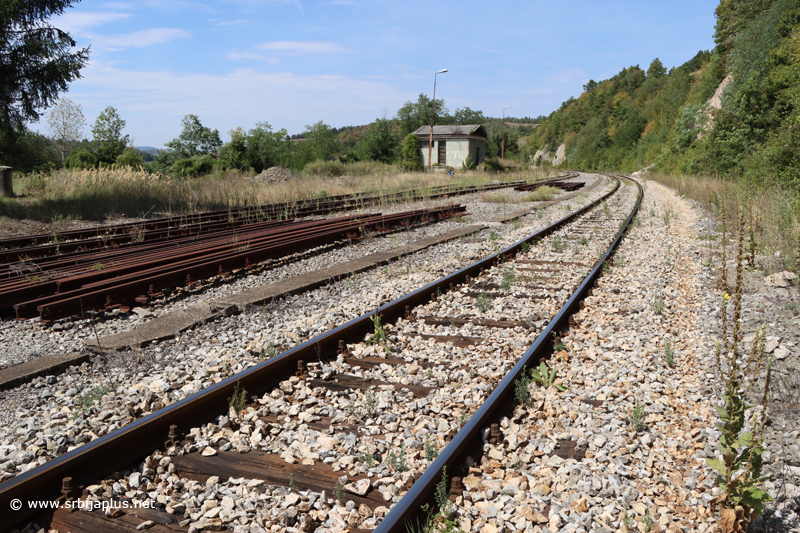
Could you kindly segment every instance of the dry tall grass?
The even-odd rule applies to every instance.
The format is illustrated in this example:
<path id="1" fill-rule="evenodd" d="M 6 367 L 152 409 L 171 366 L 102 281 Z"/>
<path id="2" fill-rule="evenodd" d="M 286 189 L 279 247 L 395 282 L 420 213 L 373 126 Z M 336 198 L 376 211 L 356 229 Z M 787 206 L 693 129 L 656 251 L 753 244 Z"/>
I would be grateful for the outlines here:
<path id="1" fill-rule="evenodd" d="M 655 173 L 648 175 L 659 182 L 676 190 L 681 194 L 697 201 L 716 215 L 720 214 L 723 205 L 727 207 L 728 213 L 739 213 L 740 209 L 744 210 L 745 221 L 753 226 L 758 252 L 767 258 L 767 266 L 769 270 L 800 269 L 800 198 L 796 193 L 773 186 L 768 187 L 743 181 L 701 176 L 673 176 Z"/>
<path id="2" fill-rule="evenodd" d="M 130 168 L 115 169 L 64 169 L 45 175 L 30 175 L 16 181 L 16 188 L 22 192 L 22 197 L 0 201 L 0 214 L 16 218 L 51 220 L 55 218 L 82 219 L 96 219 L 115 215 L 142 216 L 149 214 L 175 214 L 286 202 L 344 194 L 376 195 L 409 190 L 421 190 L 442 185 L 479 185 L 502 181 L 542 179 L 548 176 L 547 172 L 523 170 L 498 174 L 470 172 L 457 172 L 454 177 L 439 173 L 393 173 L 335 177 L 315 175 L 299 175 L 283 183 L 269 184 L 253 180 L 237 172 L 218 172 L 197 178 L 181 179 Z"/>

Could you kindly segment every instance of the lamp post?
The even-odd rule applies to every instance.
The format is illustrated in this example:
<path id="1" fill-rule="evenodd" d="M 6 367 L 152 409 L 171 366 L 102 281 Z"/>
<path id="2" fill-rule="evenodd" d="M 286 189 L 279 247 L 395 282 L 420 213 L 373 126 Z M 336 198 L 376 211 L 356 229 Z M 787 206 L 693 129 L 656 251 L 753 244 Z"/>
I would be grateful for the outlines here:
<path id="1" fill-rule="evenodd" d="M 443 69 L 435 73 L 435 78 L 433 95 L 432 108 L 432 115 L 430 132 L 429 139 L 429 149 L 428 164 L 427 169 L 429 172 L 431 168 L 432 148 L 432 136 L 435 117 L 435 100 L 436 80 L 436 76 L 440 73 L 444 73 L 448 72 L 448 69 Z"/>
<path id="2" fill-rule="evenodd" d="M 504 160 L 504 146 L 505 140 L 504 131 L 505 127 L 504 116 L 505 110 L 511 108 L 511 106 L 509 106 L 503 109 L 502 127 L 501 134 L 501 160 Z"/>

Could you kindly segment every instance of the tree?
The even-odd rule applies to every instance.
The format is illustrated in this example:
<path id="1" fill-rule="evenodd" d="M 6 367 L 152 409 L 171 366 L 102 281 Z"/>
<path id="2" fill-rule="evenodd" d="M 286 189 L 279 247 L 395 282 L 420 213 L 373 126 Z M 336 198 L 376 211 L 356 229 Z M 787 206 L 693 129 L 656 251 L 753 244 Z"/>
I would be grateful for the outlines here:
<path id="1" fill-rule="evenodd" d="M 228 134 L 232 139 L 223 145 L 219 151 L 219 158 L 222 164 L 223 168 L 228 168 L 242 170 L 249 166 L 247 163 L 247 141 L 245 132 L 241 126 L 229 131 Z"/>
<path id="2" fill-rule="evenodd" d="M 396 113 L 395 119 L 399 121 L 401 125 L 401 129 L 400 134 L 404 136 L 414 131 L 420 127 L 431 124 L 432 100 L 423 93 L 420 93 L 417 102 L 407 101 Z M 450 122 L 449 110 L 445 108 L 443 99 L 436 99 L 436 110 L 437 124 L 446 124 Z"/>
<path id="3" fill-rule="evenodd" d="M 417 136 L 413 134 L 408 134 L 404 139 L 402 148 L 401 167 L 407 171 L 420 171 L 422 167 L 421 145 Z"/>
<path id="4" fill-rule="evenodd" d="M 475 111 L 471 110 L 468 106 L 461 109 L 457 109 L 453 114 L 452 120 L 454 124 L 463 125 L 467 125 L 482 124 L 486 123 L 486 118 L 481 110 Z"/>
<path id="5" fill-rule="evenodd" d="M 168 142 L 164 145 L 175 151 L 179 159 L 191 158 L 199 155 L 210 154 L 216 151 L 222 144 L 218 130 L 212 130 L 202 125 L 198 116 L 190 114 L 184 117 L 182 121 L 183 129 L 179 137 Z"/>
<path id="6" fill-rule="evenodd" d="M 247 144 L 247 158 L 249 165 L 253 168 L 256 173 L 260 173 L 266 168 L 279 165 L 285 165 L 288 158 L 288 152 L 291 144 L 285 140 L 287 136 L 287 132 L 284 128 L 273 133 L 271 125 L 265 121 L 256 124 L 254 129 L 249 130 L 246 140 Z"/>
<path id="7" fill-rule="evenodd" d="M 127 123 L 119 115 L 116 109 L 112 106 L 107 106 L 104 111 L 100 113 L 91 129 L 94 143 L 94 150 L 99 162 L 114 163 L 119 155 L 121 155 L 129 141 L 129 135 L 122 135 L 122 131 Z"/>
<path id="8" fill-rule="evenodd" d="M 664 76 L 667 72 L 665 68 L 659 58 L 655 58 L 651 63 L 647 71 L 647 78 L 658 78 Z"/>
<path id="9" fill-rule="evenodd" d="M 55 28 L 45 21 L 55 15 L 61 15 L 75 0 L 36 0 L 10 1 L 4 0 L 0 6 L 0 70 L 2 81 L 0 85 L 0 153 L 5 153 L 7 157 L 14 152 L 17 135 L 24 132 L 24 125 L 28 122 L 36 122 L 40 117 L 40 112 L 50 106 L 57 99 L 60 92 L 66 91 L 70 82 L 80 77 L 80 71 L 88 60 L 89 48 L 75 49 L 76 43 L 68 33 Z"/>
<path id="10" fill-rule="evenodd" d="M 369 128 L 365 135 L 361 137 L 357 144 L 357 151 L 358 157 L 362 160 L 371 160 L 380 161 L 384 163 L 391 163 L 395 161 L 398 144 L 398 140 L 392 131 L 390 122 L 386 119 L 377 119 Z"/>
<path id="11" fill-rule="evenodd" d="M 47 119 L 49 128 L 54 139 L 60 146 L 61 160 L 63 164 L 68 154 L 69 143 L 74 142 L 78 142 L 82 136 L 86 123 L 81 106 L 73 103 L 70 99 L 59 99 L 55 106 L 51 110 Z"/>
<path id="12" fill-rule="evenodd" d="M 338 148 L 338 140 L 336 135 L 333 131 L 330 126 L 321 121 L 314 124 L 306 126 L 305 136 L 309 139 L 304 144 L 308 143 L 309 156 L 311 161 L 318 160 L 322 160 L 327 161 L 333 158 Z"/>

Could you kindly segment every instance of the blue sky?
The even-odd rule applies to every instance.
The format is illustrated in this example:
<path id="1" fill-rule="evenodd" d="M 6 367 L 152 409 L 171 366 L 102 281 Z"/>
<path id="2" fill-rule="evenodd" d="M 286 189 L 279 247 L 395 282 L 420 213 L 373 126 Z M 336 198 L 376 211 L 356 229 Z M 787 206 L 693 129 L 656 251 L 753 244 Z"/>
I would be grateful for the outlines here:
<path id="1" fill-rule="evenodd" d="M 240 125 L 247 129 L 262 121 L 296 134 L 319 119 L 334 127 L 365 124 L 384 116 L 391 118 L 406 100 L 415 100 L 421 91 L 431 96 L 435 72 L 446 67 L 450 72 L 439 75 L 436 92 L 451 110 L 467 106 L 490 116 L 500 116 L 504 107 L 512 106 L 505 114 L 517 117 L 547 115 L 569 97 L 579 95 L 588 79 L 604 80 L 630 65 L 648 66 L 656 56 L 669 68 L 683 64 L 701 50 L 713 48 L 714 9 L 719 2 L 708 0 L 643 1 L 639 0 L 590 1 L 582 0 L 476 1 L 286 0 L 223 0 L 212 2 L 173 0 L 114 2 L 83 0 L 53 21 L 55 26 L 70 32 L 80 46 L 91 46 L 90 63 L 64 96 L 81 105 L 87 121 L 86 137 L 98 114 L 109 104 L 119 111 L 135 144 L 159 147 L 179 134 L 184 115 L 197 114 L 205 126 L 218 129 L 225 140 L 228 131 Z M 33 128 L 46 132 L 45 119 Z"/>

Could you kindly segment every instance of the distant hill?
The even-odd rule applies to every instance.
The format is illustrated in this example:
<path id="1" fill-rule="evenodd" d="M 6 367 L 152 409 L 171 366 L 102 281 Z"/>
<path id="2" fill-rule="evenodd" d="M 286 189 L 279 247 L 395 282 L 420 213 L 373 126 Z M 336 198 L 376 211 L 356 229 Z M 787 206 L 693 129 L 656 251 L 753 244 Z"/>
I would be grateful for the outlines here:
<path id="1" fill-rule="evenodd" d="M 135 148 L 140 151 L 143 152 L 147 153 L 153 156 L 157 155 L 159 150 L 159 149 L 154 147 L 148 146 L 136 146 Z"/>

